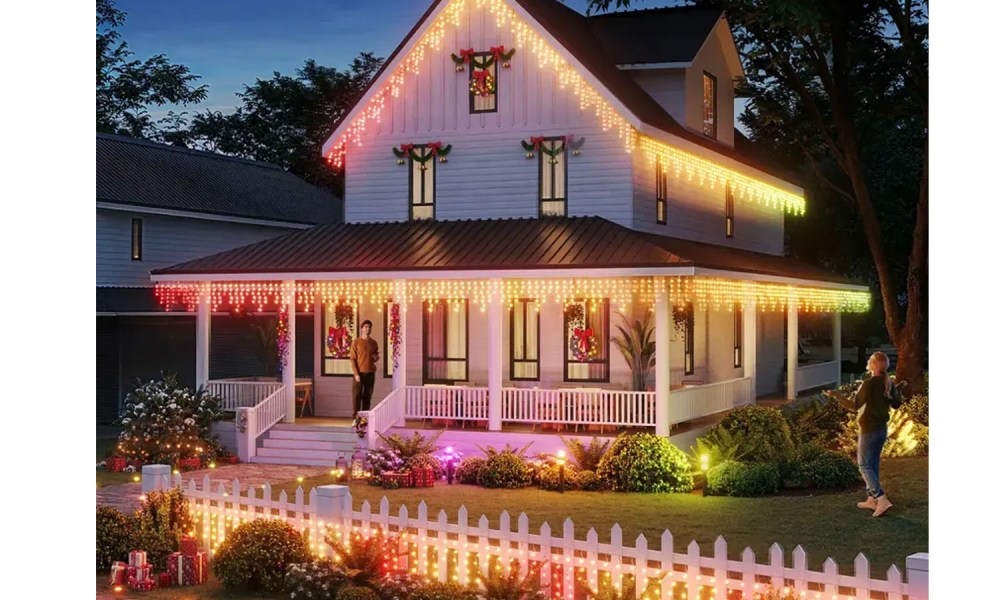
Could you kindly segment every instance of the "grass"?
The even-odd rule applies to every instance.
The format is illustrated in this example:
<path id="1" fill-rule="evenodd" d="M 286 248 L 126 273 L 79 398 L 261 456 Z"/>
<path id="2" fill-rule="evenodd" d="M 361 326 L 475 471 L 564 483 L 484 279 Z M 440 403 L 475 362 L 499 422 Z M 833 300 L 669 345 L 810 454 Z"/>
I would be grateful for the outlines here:
<path id="1" fill-rule="evenodd" d="M 257 600 L 287 600 L 287 594 L 267 595 L 250 595 L 245 592 L 225 591 L 211 572 L 206 583 L 198 586 L 193 586 L 158 588 L 147 592 L 130 590 L 124 586 L 122 592 L 115 593 L 108 584 L 109 578 L 107 574 L 98 574 L 96 582 L 96 594 L 97 600 L 124 598 L 129 598 L 153 600 L 235 600 L 251 597 Z"/>
<path id="2" fill-rule="evenodd" d="M 114 472 L 100 471 L 96 471 L 97 487 L 133 482 L 137 473 Z M 103 460 L 109 450 L 113 448 L 117 442 L 117 439 L 97 439 L 96 446 L 96 459 L 95 464 Z"/>
<path id="3" fill-rule="evenodd" d="M 411 518 L 416 516 L 418 503 L 425 500 L 431 520 L 443 509 L 454 523 L 459 506 L 466 505 L 472 524 L 484 513 L 495 528 L 501 511 L 507 509 L 514 525 L 520 511 L 528 514 L 531 532 L 537 532 L 543 521 L 551 524 L 553 535 L 561 535 L 564 518 L 573 517 L 576 537 L 584 540 L 589 528 L 595 528 L 602 543 L 610 541 L 610 528 L 616 521 L 622 526 L 625 543 L 630 544 L 640 532 L 646 536 L 650 548 L 658 548 L 664 527 L 673 533 L 675 550 L 684 552 L 692 538 L 699 543 L 703 555 L 711 555 L 715 539 L 722 534 L 727 541 L 729 558 L 738 560 L 744 547 L 750 546 L 760 562 L 766 562 L 769 545 L 776 542 L 783 547 L 789 567 L 794 546 L 800 543 L 807 552 L 810 569 L 819 570 L 828 555 L 838 563 L 842 573 L 853 573 L 853 558 L 861 551 L 869 558 L 873 574 L 881 578 L 892 563 L 903 569 L 907 555 L 928 550 L 928 461 L 926 457 L 885 459 L 882 466 L 882 482 L 896 506 L 878 520 L 854 506 L 864 496 L 861 490 L 758 498 L 705 497 L 695 494 L 627 494 L 607 492 L 569 492 L 562 494 L 531 488 L 519 490 L 495 490 L 463 485 L 438 485 L 434 488 L 386 490 L 359 482 L 350 484 L 355 510 L 367 499 L 376 513 L 382 496 L 388 498 L 391 511 L 397 514 L 401 504 L 406 504 Z M 314 486 L 334 483 L 329 475 L 305 479 L 301 485 L 306 493 Z M 272 487 L 274 498 L 284 489 L 292 498 L 298 483 L 291 481 Z"/>

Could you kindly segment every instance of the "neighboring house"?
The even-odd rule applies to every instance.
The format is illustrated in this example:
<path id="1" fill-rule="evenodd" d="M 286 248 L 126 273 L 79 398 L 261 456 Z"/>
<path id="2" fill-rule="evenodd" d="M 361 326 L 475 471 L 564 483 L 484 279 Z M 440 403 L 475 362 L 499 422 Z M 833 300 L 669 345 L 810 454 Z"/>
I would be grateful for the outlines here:
<path id="1" fill-rule="evenodd" d="M 313 306 L 315 414 L 328 417 L 350 417 L 352 374 L 343 350 L 366 318 L 383 350 L 366 438 L 420 418 L 489 429 L 493 437 L 530 424 L 592 428 L 648 427 L 663 436 L 682 431 L 694 419 L 753 402 L 760 395 L 796 391 L 839 380 L 839 360 L 800 368 L 795 350 L 799 312 L 829 314 L 838 349 L 840 312 L 868 310 L 868 289 L 783 256 L 784 219 L 805 211 L 804 191 L 791 178 L 734 151 L 733 89 L 743 73 L 728 22 L 720 11 L 688 8 L 646 10 L 586 18 L 555 0 L 435 1 L 401 43 L 323 148 L 332 165 L 346 168 L 345 223 L 327 225 L 152 271 L 165 306 L 197 309 L 199 330 L 206 335 L 215 310 L 268 308 L 295 300 L 302 311 Z M 293 373 L 263 401 L 230 389 L 229 406 L 238 408 L 240 454 L 247 460 L 328 463 L 349 444 L 294 446 Z M 619 313 L 656 324 L 656 364 L 645 389 L 635 390 L 626 359 L 613 344 Z M 199 352 L 199 381 L 207 382 L 211 357 Z M 453 427 L 440 442 L 461 443 Z"/>
<path id="2" fill-rule="evenodd" d="M 104 424 L 116 418 L 121 400 L 135 385 L 136 380 L 157 377 L 162 372 L 174 372 L 187 385 L 195 385 L 195 325 L 190 313 L 166 313 L 156 300 L 149 274 L 151 269 L 341 219 L 341 203 L 333 194 L 309 184 L 274 165 L 174 147 L 126 137 L 98 134 L 96 142 L 97 170 L 97 421 Z M 213 322 L 214 367 L 219 377 L 258 374 L 265 365 L 252 348 L 255 317 L 240 317 L 220 314 Z M 308 361 L 301 368 L 310 369 Z"/>

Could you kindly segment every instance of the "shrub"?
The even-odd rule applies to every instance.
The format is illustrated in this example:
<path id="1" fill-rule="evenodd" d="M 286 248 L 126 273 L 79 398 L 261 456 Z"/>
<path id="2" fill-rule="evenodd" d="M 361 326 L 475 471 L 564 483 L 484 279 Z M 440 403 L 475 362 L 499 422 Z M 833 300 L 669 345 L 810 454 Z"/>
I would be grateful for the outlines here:
<path id="1" fill-rule="evenodd" d="M 854 487 L 861 482 L 859 471 L 853 461 L 840 453 L 828 450 L 821 450 L 810 458 L 797 460 L 798 476 L 798 481 L 801 486 L 819 489 L 842 489 Z"/>
<path id="2" fill-rule="evenodd" d="M 168 375 L 159 380 L 153 380 L 141 385 L 126 396 L 122 414 L 117 422 L 123 426 L 115 452 L 131 460 L 138 460 L 144 463 L 159 462 L 175 465 L 179 459 L 198 457 L 204 462 L 213 461 L 219 450 L 218 441 L 208 432 L 211 423 L 222 418 L 219 398 L 210 394 L 203 388 L 195 392 L 178 384 L 175 376 Z"/>
<path id="3" fill-rule="evenodd" d="M 897 457 L 918 455 L 927 453 L 929 439 L 929 428 L 916 422 L 902 410 L 892 410 L 890 414 L 887 430 L 887 439 L 882 452 L 882 457 Z M 852 412 L 849 420 L 844 423 L 837 440 L 840 451 L 849 456 L 855 456 L 857 451 L 857 443 L 859 428 L 856 412 Z"/>
<path id="4" fill-rule="evenodd" d="M 97 506 L 96 513 L 96 570 L 101 571 L 108 571 L 114 561 L 123 561 L 127 559 L 128 552 L 135 549 L 133 532 L 135 527 L 135 520 L 110 506 Z"/>
<path id="5" fill-rule="evenodd" d="M 693 488 L 693 480 L 686 455 L 665 438 L 649 433 L 640 433 L 617 437 L 601 461 L 596 475 L 611 489 L 615 491 L 667 492 L 687 492 Z"/>
<path id="6" fill-rule="evenodd" d="M 290 564 L 286 572 L 285 581 L 285 588 L 292 599 L 300 598 L 331 599 L 335 597 L 338 590 L 343 586 L 346 579 L 343 572 L 335 568 L 329 559 L 310 562 Z"/>
<path id="7" fill-rule="evenodd" d="M 706 475 L 706 484 L 705 491 L 707 495 L 720 495 L 745 497 L 750 496 L 759 496 L 777 493 L 781 485 L 781 474 L 777 464 L 764 462 L 744 463 L 737 461 L 727 461 L 710 469 Z"/>
<path id="8" fill-rule="evenodd" d="M 901 409 L 905 412 L 917 423 L 924 426 L 929 426 L 929 397 L 925 394 L 914 394 L 902 404 Z"/>
<path id="9" fill-rule="evenodd" d="M 590 470 L 577 471 L 576 477 L 579 489 L 586 491 L 597 491 L 602 490 L 604 486 L 602 481 L 594 471 Z"/>
<path id="10" fill-rule="evenodd" d="M 458 482 L 467 484 L 480 485 L 480 478 L 482 473 L 486 466 L 487 460 L 481 457 L 470 457 L 462 460 L 459 464 L 456 470 L 455 476 Z"/>
<path id="11" fill-rule="evenodd" d="M 559 470 L 559 466 L 545 466 L 540 469 L 538 477 L 538 484 L 541 489 L 550 490 L 558 490 L 560 485 Z M 564 469 L 564 489 L 568 490 L 579 489 L 579 484 L 577 470 L 567 466 Z"/>
<path id="12" fill-rule="evenodd" d="M 359 532 L 352 533 L 349 546 L 340 541 L 333 533 L 327 533 L 325 540 L 333 549 L 337 558 L 337 566 L 346 572 L 349 583 L 355 586 L 374 586 L 389 573 L 385 560 L 387 556 L 395 555 L 399 547 L 399 539 L 395 536 L 388 536 L 380 529 L 376 529 L 367 539 Z"/>
<path id="13" fill-rule="evenodd" d="M 432 454 L 439 449 L 435 444 L 437 440 L 444 432 L 440 431 L 426 439 L 421 433 L 416 432 L 410 437 L 404 437 L 398 434 L 393 434 L 388 436 L 378 433 L 379 437 L 384 441 L 388 449 L 392 450 L 404 463 L 411 458 L 419 454 Z"/>
<path id="14" fill-rule="evenodd" d="M 481 574 L 479 584 L 483 590 L 478 595 L 484 600 L 545 600 L 545 594 L 541 591 L 539 578 L 536 570 L 531 570 L 522 577 L 520 573 L 520 562 L 513 562 L 508 572 L 504 573 L 502 569 L 489 569 L 487 573 Z"/>
<path id="15" fill-rule="evenodd" d="M 418 468 L 422 468 L 429 467 L 433 469 L 435 479 L 441 479 L 444 473 L 444 469 L 439 459 L 429 454 L 420 453 L 414 455 L 405 461 L 404 466 L 404 470 L 412 470 Z"/>
<path id="16" fill-rule="evenodd" d="M 778 409 L 752 405 L 739 408 L 729 413 L 704 436 L 709 443 L 718 443 L 723 435 L 718 430 L 724 430 L 737 441 L 738 450 L 736 454 L 737 460 L 744 462 L 761 462 L 785 460 L 791 456 L 794 448 L 788 424 Z"/>
<path id="17" fill-rule="evenodd" d="M 589 445 L 584 445 L 581 441 L 571 438 L 565 438 L 559 436 L 566 446 L 568 453 L 568 457 L 579 471 L 596 471 L 600 461 L 610 446 L 612 440 L 608 440 L 601 442 L 596 436 L 591 439 Z"/>
<path id="18" fill-rule="evenodd" d="M 336 596 L 336 600 L 380 600 L 378 594 L 370 588 L 351 585 L 347 585 L 340 589 Z"/>
<path id="19" fill-rule="evenodd" d="M 824 447 L 831 447 L 835 444 L 838 432 L 850 411 L 848 407 L 832 396 L 824 394 L 796 402 L 782 409 L 784 415 L 788 423 L 793 440 L 797 443 L 811 443 Z"/>
<path id="20" fill-rule="evenodd" d="M 180 536 L 193 529 L 194 522 L 182 492 L 178 487 L 165 492 L 150 492 L 135 513 L 135 525 L 134 542 L 136 547 L 146 551 L 148 561 L 158 570 L 166 570 L 167 556 L 178 549 Z"/>
<path id="21" fill-rule="evenodd" d="M 494 454 L 488 457 L 479 477 L 479 484 L 488 488 L 523 488 L 531 484 L 532 478 L 531 471 L 523 457 L 519 454 L 505 450 Z"/>
<path id="22" fill-rule="evenodd" d="M 284 577 L 289 564 L 307 562 L 311 557 L 308 544 L 299 532 L 283 521 L 264 519 L 257 519 L 242 524 L 229 534 L 219 547 L 213 562 L 213 571 L 224 588 L 255 592 L 279 593 L 284 587 Z"/>
<path id="23" fill-rule="evenodd" d="M 378 592 L 382 600 L 408 600 L 414 597 L 415 594 L 425 586 L 425 579 L 418 574 L 405 572 L 390 573 L 385 577 L 381 581 Z"/>
<path id="24" fill-rule="evenodd" d="M 477 600 L 479 596 L 475 592 L 461 585 L 454 583 L 444 583 L 432 581 L 415 589 L 412 594 L 406 597 L 409 600 Z"/>
<path id="25" fill-rule="evenodd" d="M 393 472 L 400 471 L 403 467 L 404 462 L 394 450 L 390 448 L 382 448 L 374 450 L 367 451 L 367 460 L 372 470 L 373 475 L 377 476 L 384 472 L 390 471 Z"/>

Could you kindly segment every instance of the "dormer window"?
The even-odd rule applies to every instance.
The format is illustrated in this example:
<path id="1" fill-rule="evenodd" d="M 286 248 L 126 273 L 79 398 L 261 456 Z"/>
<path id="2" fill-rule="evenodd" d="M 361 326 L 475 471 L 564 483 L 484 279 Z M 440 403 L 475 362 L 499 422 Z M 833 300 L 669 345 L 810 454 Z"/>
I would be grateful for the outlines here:
<path id="1" fill-rule="evenodd" d="M 667 221 L 667 186 L 668 186 L 666 169 L 662 165 L 660 156 L 657 154 L 655 167 L 656 171 L 656 224 L 666 225 Z"/>
<path id="2" fill-rule="evenodd" d="M 469 71 L 469 98 L 470 114 L 497 112 L 497 91 L 498 87 L 497 64 L 493 54 L 489 52 L 480 52 L 473 55 L 472 67 Z M 476 65 L 486 64 L 484 69 Z"/>
<path id="3" fill-rule="evenodd" d="M 734 200 L 731 185 L 727 182 L 725 193 L 726 191 L 725 204 L 725 230 L 727 238 L 733 238 L 734 234 Z"/>
<path id="4" fill-rule="evenodd" d="M 718 128 L 717 109 L 717 81 L 715 77 L 707 72 L 703 72 L 703 133 L 713 139 L 717 139 Z"/>
<path id="5" fill-rule="evenodd" d="M 537 155 L 539 167 L 539 216 L 567 216 L 567 194 L 566 190 L 567 170 L 566 139 L 562 137 L 544 138 L 539 144 Z"/>
<path id="6" fill-rule="evenodd" d="M 409 165 L 410 179 L 409 191 L 410 203 L 410 220 L 435 219 L 435 157 L 431 149 L 426 145 L 414 145 L 409 151 Z"/>

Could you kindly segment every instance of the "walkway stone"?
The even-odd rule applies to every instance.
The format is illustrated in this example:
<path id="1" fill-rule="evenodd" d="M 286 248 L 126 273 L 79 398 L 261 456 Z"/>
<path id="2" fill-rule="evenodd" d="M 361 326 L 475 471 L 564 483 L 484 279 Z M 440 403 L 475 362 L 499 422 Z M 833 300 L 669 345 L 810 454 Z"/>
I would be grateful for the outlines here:
<path id="1" fill-rule="evenodd" d="M 258 487 L 266 483 L 274 485 L 296 479 L 300 476 L 308 478 L 329 472 L 329 467 L 241 463 L 237 464 L 220 466 L 214 469 L 202 469 L 185 472 L 182 476 L 184 486 L 189 485 L 189 481 L 194 480 L 200 489 L 205 476 L 209 477 L 213 491 L 217 488 L 219 481 L 223 483 L 227 491 L 231 491 L 232 481 L 238 479 L 244 491 L 250 486 Z M 108 505 L 130 514 L 140 506 L 141 483 L 127 483 L 105 486 L 96 490 L 97 505 Z"/>

